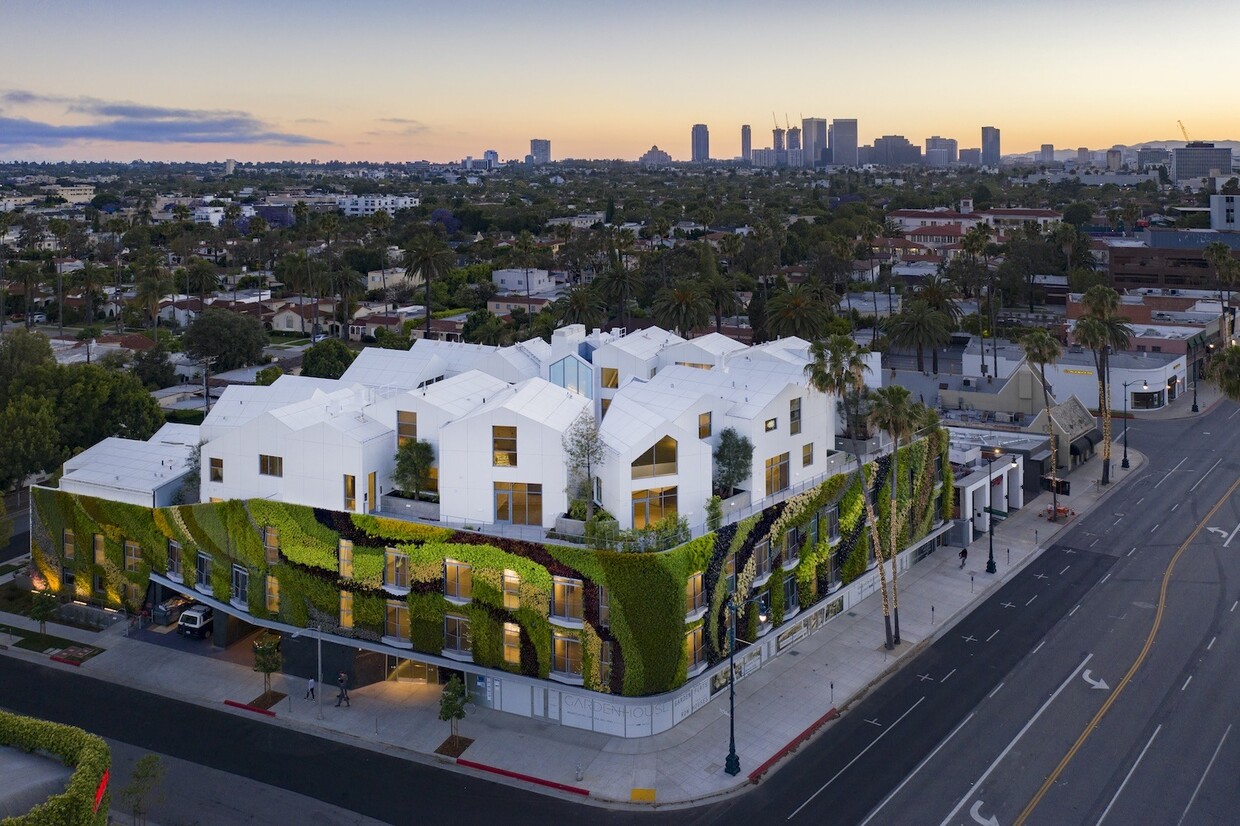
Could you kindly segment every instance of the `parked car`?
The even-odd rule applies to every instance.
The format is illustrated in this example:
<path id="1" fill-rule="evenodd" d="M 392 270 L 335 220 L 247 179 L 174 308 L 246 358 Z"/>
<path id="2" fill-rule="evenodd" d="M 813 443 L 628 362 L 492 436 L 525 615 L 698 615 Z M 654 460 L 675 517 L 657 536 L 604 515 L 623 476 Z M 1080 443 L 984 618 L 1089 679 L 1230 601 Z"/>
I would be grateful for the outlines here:
<path id="1" fill-rule="evenodd" d="M 181 595 L 177 595 L 162 602 L 155 607 L 152 614 L 153 622 L 158 625 L 166 625 L 177 623 L 182 613 L 193 605 L 194 601 L 188 597 Z"/>
<path id="2" fill-rule="evenodd" d="M 39 312 L 32 314 L 31 319 L 33 323 L 45 323 L 48 321 L 47 314 Z"/>
<path id="3" fill-rule="evenodd" d="M 202 638 L 212 631 L 213 623 L 213 608 L 203 605 L 193 605 L 182 613 L 178 621 L 178 633 L 187 636 Z"/>
<path id="4" fill-rule="evenodd" d="M 318 343 L 326 340 L 330 337 L 329 334 L 320 332 L 312 335 L 311 340 L 312 343 Z"/>

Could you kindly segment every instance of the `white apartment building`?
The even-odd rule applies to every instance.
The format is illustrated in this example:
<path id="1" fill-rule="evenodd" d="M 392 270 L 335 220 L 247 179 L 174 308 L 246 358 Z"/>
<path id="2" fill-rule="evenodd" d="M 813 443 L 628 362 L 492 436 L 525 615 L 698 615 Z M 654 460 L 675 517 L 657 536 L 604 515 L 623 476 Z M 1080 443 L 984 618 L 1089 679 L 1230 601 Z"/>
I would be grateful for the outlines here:
<path id="1" fill-rule="evenodd" d="M 398 210 L 413 208 L 420 205 L 420 198 L 416 196 L 408 196 L 362 195 L 358 196 L 340 196 L 336 198 L 336 207 L 347 216 L 371 216 L 380 211 L 384 211 L 394 215 Z"/>
<path id="2" fill-rule="evenodd" d="M 416 272 L 410 274 L 405 267 L 398 266 L 366 272 L 366 290 L 371 291 L 385 289 L 391 289 L 404 286 L 419 286 L 423 283 L 420 274 Z"/>
<path id="3" fill-rule="evenodd" d="M 501 293 L 536 294 L 550 290 L 554 287 L 554 281 L 548 270 L 534 269 L 511 268 L 509 269 L 497 269 L 492 272 L 492 280 Z"/>
<path id="4" fill-rule="evenodd" d="M 44 188 L 48 193 L 64 199 L 68 204 L 82 204 L 90 202 L 95 196 L 95 187 L 91 185 L 56 185 Z"/>

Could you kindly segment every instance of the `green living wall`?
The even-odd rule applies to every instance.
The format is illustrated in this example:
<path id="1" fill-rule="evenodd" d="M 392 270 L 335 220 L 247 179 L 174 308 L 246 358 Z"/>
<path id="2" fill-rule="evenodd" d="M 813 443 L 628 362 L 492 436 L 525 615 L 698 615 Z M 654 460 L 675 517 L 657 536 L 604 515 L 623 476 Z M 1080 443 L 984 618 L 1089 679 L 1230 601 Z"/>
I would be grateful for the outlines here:
<path id="1" fill-rule="evenodd" d="M 633 696 L 661 693 L 683 684 L 690 668 L 685 634 L 701 627 L 708 664 L 725 655 L 730 570 L 741 593 L 747 593 L 756 578 L 755 546 L 770 542 L 773 572 L 795 557 L 796 600 L 803 609 L 824 597 L 834 580 L 850 582 L 866 570 L 870 551 L 862 498 L 863 486 L 877 496 L 877 518 L 884 537 L 890 515 L 891 457 L 881 457 L 864 474 L 838 475 L 759 514 L 661 553 L 627 553 L 511 540 L 374 516 L 327 511 L 266 500 L 232 501 L 151 509 L 42 489 L 34 491 L 33 557 L 43 589 L 134 611 L 144 601 L 150 572 L 167 573 L 171 546 L 187 583 L 192 583 L 200 552 L 210 558 L 212 592 L 227 602 L 233 565 L 244 566 L 250 575 L 246 604 L 250 615 L 303 627 L 313 622 L 342 637 L 378 641 L 383 635 L 389 601 L 403 599 L 409 610 L 410 638 L 415 651 L 439 655 L 444 647 L 444 616 L 452 612 L 469 620 L 475 664 L 544 679 L 553 671 L 552 633 L 574 635 L 581 642 L 583 682 L 587 688 Z M 947 433 L 939 429 L 900 450 L 896 507 L 908 516 L 900 537 L 902 548 L 926 535 L 939 519 L 951 515 L 951 484 L 939 486 L 935 458 L 946 468 Z M 578 629 L 555 624 L 549 614 L 555 576 L 583 582 L 583 621 Z M 409 593 L 398 598 L 383 590 L 386 547 L 409 554 Z M 444 597 L 444 560 L 466 563 L 472 568 L 472 598 L 464 605 Z M 762 585 L 774 626 L 782 623 L 789 611 L 779 573 Z M 686 585 L 698 573 L 703 574 L 704 616 L 686 625 Z M 810 528 L 824 508 L 838 507 L 840 536 L 834 541 Z M 740 618 L 742 633 L 756 631 L 757 611 L 750 608 Z M 352 543 L 352 565 L 341 570 L 341 540 Z M 517 594 L 504 592 L 504 572 L 516 573 Z M 264 547 L 265 528 L 277 530 L 278 550 Z M 505 627 L 519 631 L 519 646 L 505 646 Z M 139 545 L 141 558 L 125 560 L 126 541 Z M 72 531 L 71 557 L 65 550 L 65 530 Z M 95 536 L 102 537 L 102 554 L 95 555 Z M 342 616 L 342 594 L 351 604 Z"/>

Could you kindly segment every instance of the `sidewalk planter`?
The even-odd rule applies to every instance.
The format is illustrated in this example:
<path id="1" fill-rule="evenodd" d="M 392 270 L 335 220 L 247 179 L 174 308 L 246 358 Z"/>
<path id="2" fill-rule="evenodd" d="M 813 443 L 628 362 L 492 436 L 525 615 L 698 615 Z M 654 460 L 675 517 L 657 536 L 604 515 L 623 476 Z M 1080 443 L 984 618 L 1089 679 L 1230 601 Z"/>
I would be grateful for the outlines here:
<path id="1" fill-rule="evenodd" d="M 96 596 L 99 602 L 118 605 L 144 594 L 153 573 L 165 588 L 179 589 L 166 575 L 169 553 L 177 553 L 187 582 L 204 576 L 216 594 L 228 595 L 236 568 L 248 575 L 248 613 L 222 602 L 220 610 L 286 633 L 314 624 L 323 627 L 324 641 L 468 671 L 475 702 L 503 710 L 627 736 L 644 736 L 672 725 L 710 699 L 712 680 L 728 656 L 728 594 L 764 597 L 771 626 L 759 647 L 775 656 L 788 629 L 815 630 L 838 605 L 852 604 L 852 586 L 872 591 L 866 571 L 870 550 L 862 496 L 874 496 L 879 530 L 885 536 L 890 515 L 890 456 L 881 456 L 860 473 L 840 474 L 736 523 L 658 553 L 607 551 L 513 539 L 365 514 L 327 511 L 267 500 L 234 501 L 146 509 L 42 488 L 33 492 L 32 558 L 46 589 L 90 599 L 79 590 L 97 574 L 117 578 L 117 590 Z M 901 449 L 897 502 L 908 515 L 899 546 L 906 550 L 936 539 L 942 513 L 952 512 L 951 486 L 935 476 L 936 459 L 947 454 L 947 432 L 938 429 Z M 758 615 L 752 606 L 738 616 L 738 633 L 749 640 L 759 636 Z M 140 545 L 142 560 L 119 556 L 126 542 Z M 95 536 L 103 537 L 100 556 L 93 554 Z"/>
<path id="2" fill-rule="evenodd" d="M 8 746 L 28 752 L 41 751 L 55 756 L 74 769 L 64 793 L 52 796 L 23 815 L 6 818 L 3 822 L 8 826 L 41 826 L 45 824 L 90 824 L 100 826 L 107 824 L 111 793 L 105 789 L 96 805 L 96 796 L 110 768 L 110 749 L 103 739 L 77 728 L 0 711 L 0 746 Z"/>
<path id="3" fill-rule="evenodd" d="M 571 519 L 565 516 L 561 516 L 556 518 L 555 528 L 555 532 L 560 535 L 567 537 L 584 537 L 586 521 Z"/>
<path id="4" fill-rule="evenodd" d="M 404 516 L 410 518 L 436 522 L 440 520 L 440 504 L 436 502 L 428 502 L 400 497 L 388 494 L 382 497 L 382 508 L 387 512 Z"/>

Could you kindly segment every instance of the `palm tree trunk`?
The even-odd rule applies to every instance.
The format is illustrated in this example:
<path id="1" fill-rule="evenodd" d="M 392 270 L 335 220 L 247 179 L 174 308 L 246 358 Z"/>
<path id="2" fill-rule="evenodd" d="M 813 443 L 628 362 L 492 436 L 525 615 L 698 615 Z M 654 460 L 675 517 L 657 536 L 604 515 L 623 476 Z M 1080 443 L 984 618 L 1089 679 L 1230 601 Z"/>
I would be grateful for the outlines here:
<path id="1" fill-rule="evenodd" d="M 894 649 L 894 640 L 892 624 L 891 608 L 881 540 L 879 535 L 876 516 L 869 495 L 868 484 L 863 470 L 860 471 L 862 483 L 861 490 L 870 535 L 871 545 L 877 556 L 880 585 L 882 596 L 882 606 L 885 628 L 885 640 L 884 647 L 888 650 Z"/>
<path id="2" fill-rule="evenodd" d="M 1110 384 L 1109 379 L 1109 348 L 1102 353 L 1103 366 L 1101 375 L 1100 412 L 1102 420 L 1103 433 L 1102 468 L 1100 484 L 1105 485 L 1110 483 L 1111 447 L 1110 435 L 1111 430 Z"/>
<path id="3" fill-rule="evenodd" d="M 1039 370 L 1042 383 L 1044 399 L 1044 407 L 1047 417 L 1047 431 L 1050 437 L 1050 448 L 1052 464 L 1051 474 L 1052 506 L 1051 522 L 1057 522 L 1058 511 L 1057 506 L 1057 441 L 1055 437 L 1049 402 L 1049 394 L 1047 388 L 1044 369 L 1044 364 Z"/>
<path id="4" fill-rule="evenodd" d="M 893 449 L 892 458 L 892 472 L 890 480 L 889 549 L 892 570 L 891 575 L 894 630 L 894 644 L 900 644 L 898 589 L 898 566 L 897 541 L 898 531 L 897 508 L 898 501 L 897 488 L 899 479 L 898 468 L 898 459 L 899 441 L 896 437 Z"/>

